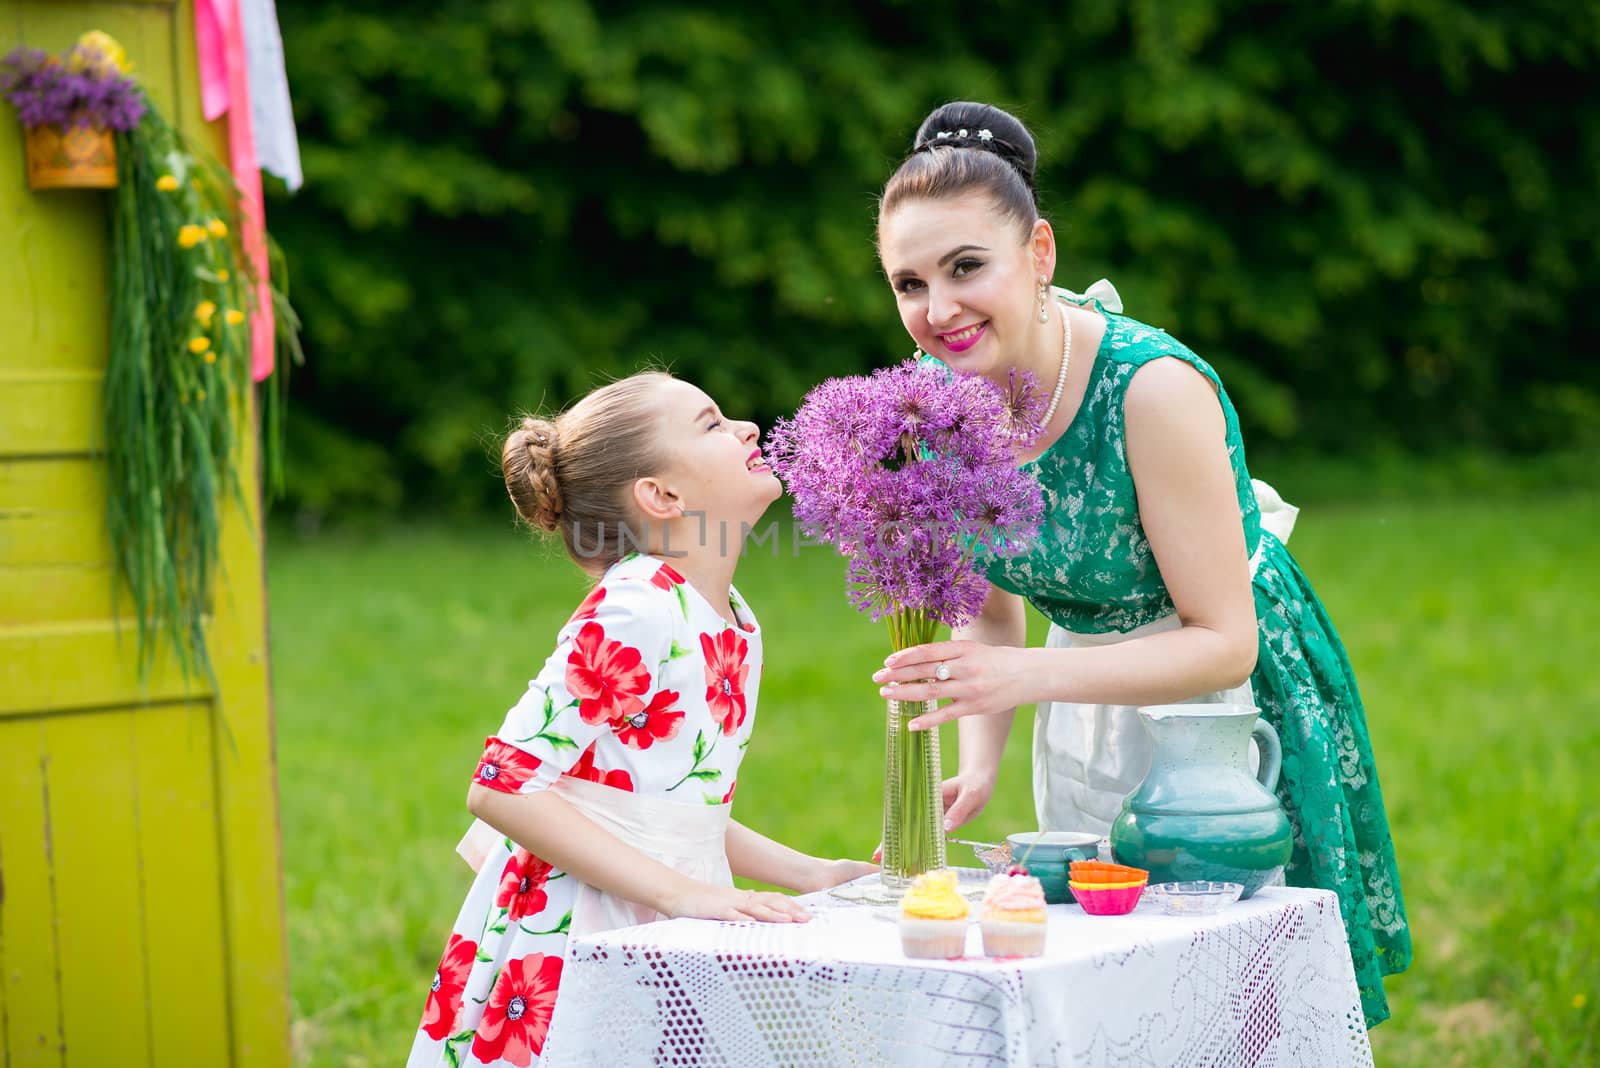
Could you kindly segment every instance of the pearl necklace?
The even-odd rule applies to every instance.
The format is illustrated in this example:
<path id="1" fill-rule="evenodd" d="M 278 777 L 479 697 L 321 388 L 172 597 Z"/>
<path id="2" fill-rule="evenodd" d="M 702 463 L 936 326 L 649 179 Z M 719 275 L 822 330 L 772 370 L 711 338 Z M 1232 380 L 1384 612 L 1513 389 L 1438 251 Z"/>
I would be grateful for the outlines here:
<path id="1" fill-rule="evenodd" d="M 1067 377 L 1070 360 L 1072 330 L 1069 317 L 1064 306 L 1058 302 L 1063 326 L 1063 342 L 1060 369 L 1048 407 L 1041 422 L 1041 426 L 1047 428 L 1057 408 Z"/>

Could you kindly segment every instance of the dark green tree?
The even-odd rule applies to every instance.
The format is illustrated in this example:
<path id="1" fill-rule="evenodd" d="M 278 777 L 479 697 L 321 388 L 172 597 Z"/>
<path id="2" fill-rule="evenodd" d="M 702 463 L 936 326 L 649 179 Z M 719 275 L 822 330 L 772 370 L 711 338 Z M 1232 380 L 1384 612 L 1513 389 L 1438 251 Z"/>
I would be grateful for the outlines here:
<path id="1" fill-rule="evenodd" d="M 321 3 L 279 0 L 308 185 L 269 207 L 273 227 L 288 251 L 310 351 L 292 423 L 292 490 L 312 509 L 344 501 L 470 503 L 498 492 L 484 446 L 517 407 L 561 405 L 598 379 L 660 360 L 704 386 L 730 409 L 771 421 L 824 375 L 859 371 L 910 351 L 873 253 L 874 198 L 926 111 L 946 99 L 986 99 L 1021 114 L 1039 139 L 1041 203 L 1063 242 L 1059 280 L 1076 288 L 1103 274 L 1117 282 L 1132 315 L 1166 328 L 1217 364 L 1236 399 L 1253 449 L 1483 446 L 1524 451 L 1579 442 L 1600 420 L 1600 293 L 1595 272 L 1600 210 L 1600 6 L 1588 1 L 1336 0 L 1303 4 L 1244 0 L 1084 0 L 1052 14 L 1038 4 L 689 5 L 578 0 Z"/>

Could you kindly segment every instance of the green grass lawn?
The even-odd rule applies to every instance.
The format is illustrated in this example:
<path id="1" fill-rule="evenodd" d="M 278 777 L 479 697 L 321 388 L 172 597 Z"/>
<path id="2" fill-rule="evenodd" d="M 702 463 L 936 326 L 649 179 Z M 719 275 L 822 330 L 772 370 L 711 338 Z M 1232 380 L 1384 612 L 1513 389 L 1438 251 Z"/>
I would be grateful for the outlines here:
<path id="1" fill-rule="evenodd" d="M 1410 972 L 1389 982 L 1394 1017 L 1372 1035 L 1378 1064 L 1590 1064 L 1600 1057 L 1600 614 L 1600 496 L 1571 492 L 1551 497 L 1354 503 L 1306 509 L 1291 546 L 1339 625 L 1362 684 L 1402 872 L 1418 959 Z M 469 820 L 462 801 L 481 744 L 536 672 L 585 585 L 574 567 L 505 524 L 350 529 L 309 538 L 276 530 L 269 545 L 272 630 L 295 1041 L 299 1064 L 392 1065 L 404 1058 L 451 921 L 470 879 L 452 847 Z M 737 817 L 770 835 L 817 854 L 864 856 L 877 841 L 884 710 L 868 677 L 887 651 L 885 632 L 852 613 L 842 593 L 842 563 L 820 548 L 776 557 L 764 547 L 742 565 L 738 583 L 763 620 L 768 646 L 759 726 L 740 777 Z M 1008 752 L 1000 792 L 969 833 L 980 838 L 1032 826 L 1028 715 L 1022 715 Z M 946 734 L 947 768 L 954 765 L 954 735 Z"/>

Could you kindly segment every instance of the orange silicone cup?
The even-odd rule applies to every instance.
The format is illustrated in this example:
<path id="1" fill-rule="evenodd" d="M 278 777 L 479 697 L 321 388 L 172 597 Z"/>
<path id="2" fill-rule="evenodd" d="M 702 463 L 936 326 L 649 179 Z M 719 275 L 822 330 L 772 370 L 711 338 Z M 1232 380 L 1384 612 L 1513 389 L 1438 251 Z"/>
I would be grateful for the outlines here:
<path id="1" fill-rule="evenodd" d="M 1074 862 L 1070 868 L 1070 880 L 1085 884 L 1124 883 L 1148 880 L 1149 871 L 1128 866 L 1095 861 L 1091 862 Z"/>

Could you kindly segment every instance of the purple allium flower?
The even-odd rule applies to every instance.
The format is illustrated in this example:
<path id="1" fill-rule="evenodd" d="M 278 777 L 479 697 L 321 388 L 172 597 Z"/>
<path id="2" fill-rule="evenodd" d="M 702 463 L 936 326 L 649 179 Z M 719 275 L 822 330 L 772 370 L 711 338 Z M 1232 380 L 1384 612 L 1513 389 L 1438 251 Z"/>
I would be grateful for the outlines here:
<path id="1" fill-rule="evenodd" d="M 793 418 L 780 420 L 769 434 L 765 450 L 794 500 L 795 515 L 807 534 L 832 544 L 849 559 L 848 586 L 852 603 L 876 619 L 908 609 L 952 627 L 975 618 L 988 592 L 979 557 L 1009 550 L 1031 539 L 1042 512 L 1042 498 L 1036 479 L 1017 468 L 1016 449 L 1038 438 L 1044 399 L 1029 375 L 1013 375 L 1005 391 L 983 378 L 907 361 L 863 377 L 831 379 L 812 389 Z"/>
<path id="2" fill-rule="evenodd" d="M 43 51 L 19 46 L 0 61 L 0 92 L 16 109 L 24 127 L 55 126 L 96 126 L 125 132 L 137 126 L 148 104 L 134 80 L 122 75 L 97 52 L 81 47 L 68 51 L 66 64 Z"/>

